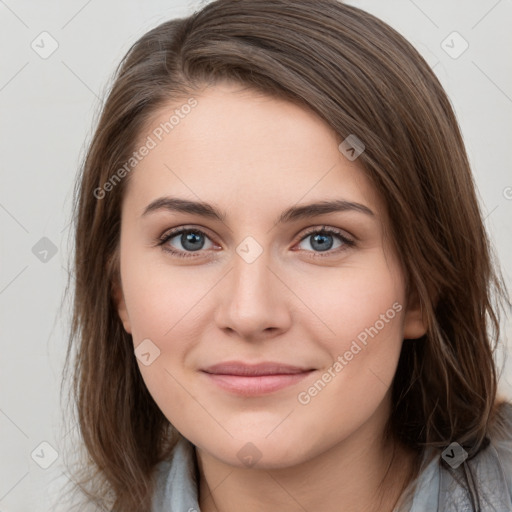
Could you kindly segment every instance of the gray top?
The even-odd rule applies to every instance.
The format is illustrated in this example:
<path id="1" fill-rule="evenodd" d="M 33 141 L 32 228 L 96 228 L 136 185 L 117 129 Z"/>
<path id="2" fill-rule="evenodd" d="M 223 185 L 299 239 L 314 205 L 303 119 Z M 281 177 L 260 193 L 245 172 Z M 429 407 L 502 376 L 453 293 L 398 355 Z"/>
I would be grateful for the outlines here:
<path id="1" fill-rule="evenodd" d="M 412 490 L 412 499 L 397 506 L 393 512 L 427 512 L 431 511 L 462 512 L 512 512 L 512 404 L 505 407 L 508 421 L 505 425 L 506 430 L 502 430 L 492 437 L 489 445 L 470 460 L 462 462 L 453 462 L 449 465 L 441 464 L 441 455 L 430 450 L 425 453 L 419 475 L 407 488 Z M 157 468 L 157 485 L 151 512 L 199 512 L 195 446 L 181 435 L 170 460 L 162 461 Z M 450 457 L 457 457 L 457 446 L 455 450 L 448 448 L 443 453 L 447 462 Z M 479 503 L 471 498 L 479 494 Z"/>

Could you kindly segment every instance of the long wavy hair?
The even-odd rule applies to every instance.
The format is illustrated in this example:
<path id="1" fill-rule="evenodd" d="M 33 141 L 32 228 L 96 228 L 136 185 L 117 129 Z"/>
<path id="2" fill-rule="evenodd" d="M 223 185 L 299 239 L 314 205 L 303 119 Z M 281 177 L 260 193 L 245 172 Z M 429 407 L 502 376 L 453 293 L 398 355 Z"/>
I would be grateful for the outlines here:
<path id="1" fill-rule="evenodd" d="M 406 276 L 407 290 L 420 301 L 428 332 L 420 339 L 404 341 L 392 388 L 392 411 L 386 432 L 421 455 L 427 447 L 443 449 L 455 439 L 472 457 L 485 447 L 491 427 L 498 411 L 497 382 L 499 375 L 494 356 L 500 335 L 500 310 L 508 298 L 484 225 L 464 144 L 451 104 L 435 75 L 414 47 L 388 25 L 360 9 L 331 0 L 216 0 L 188 17 L 164 22 L 137 39 L 119 64 L 81 167 L 74 194 L 73 312 L 63 382 L 71 375 L 70 395 L 85 456 L 75 472 L 75 484 L 99 509 L 129 512 L 150 510 L 156 464 L 171 457 L 179 435 L 152 399 L 139 372 L 131 336 L 124 331 L 112 294 L 113 283 L 119 283 L 119 250 L 121 207 L 130 172 L 100 197 L 99 191 L 130 158 L 149 121 L 164 105 L 198 94 L 207 86 L 226 79 L 278 98 L 283 98 L 313 110 L 343 138 L 355 133 L 367 148 L 357 159 L 385 203 L 390 219 L 389 233 Z"/>

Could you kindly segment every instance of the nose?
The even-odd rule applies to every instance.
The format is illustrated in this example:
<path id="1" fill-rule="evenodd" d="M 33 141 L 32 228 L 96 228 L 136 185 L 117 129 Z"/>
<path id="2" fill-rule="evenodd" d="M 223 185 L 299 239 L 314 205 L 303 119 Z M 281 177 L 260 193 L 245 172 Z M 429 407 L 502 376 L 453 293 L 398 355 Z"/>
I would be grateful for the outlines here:
<path id="1" fill-rule="evenodd" d="M 275 270 L 269 255 L 270 251 L 265 250 L 255 260 L 249 263 L 237 253 L 234 254 L 231 269 L 223 279 L 222 286 L 218 287 L 218 293 L 215 320 L 218 327 L 232 336 L 236 334 L 239 338 L 249 341 L 255 341 L 277 336 L 291 327 L 291 320 L 290 306 L 288 302 L 293 295 L 284 283 L 285 279 Z"/>

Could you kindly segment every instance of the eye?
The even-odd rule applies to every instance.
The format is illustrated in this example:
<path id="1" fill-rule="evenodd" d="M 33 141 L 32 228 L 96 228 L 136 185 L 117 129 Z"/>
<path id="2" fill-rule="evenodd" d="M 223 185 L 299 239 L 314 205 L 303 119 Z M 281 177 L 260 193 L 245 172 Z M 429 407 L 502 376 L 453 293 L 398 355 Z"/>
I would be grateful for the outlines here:
<path id="1" fill-rule="evenodd" d="M 314 252 L 327 253 L 327 256 L 346 250 L 355 245 L 355 241 L 350 239 L 340 230 L 333 228 L 328 228 L 324 226 L 320 229 L 318 228 L 314 228 L 310 230 L 301 238 L 301 242 L 308 241 Z M 336 238 L 342 242 L 333 250 L 331 250 L 333 246 L 332 238 Z M 318 256 L 323 257 L 323 254 L 315 254 L 314 257 Z"/>
<path id="2" fill-rule="evenodd" d="M 180 228 L 167 233 L 163 236 L 158 244 L 163 250 L 179 257 L 195 257 L 194 252 L 197 252 L 204 248 L 205 244 L 205 240 L 210 238 L 202 231 L 198 229 L 186 228 Z M 173 244 L 169 245 L 168 242 L 170 242 L 174 239 L 184 248 L 182 249 L 175 249 Z"/>
<path id="3" fill-rule="evenodd" d="M 194 257 L 198 256 L 202 249 L 212 248 L 213 244 L 207 234 L 201 229 L 181 227 L 166 233 L 163 237 L 159 238 L 158 244 L 165 251 L 179 257 Z M 327 253 L 325 256 L 336 254 L 349 248 L 355 246 L 355 241 L 350 239 L 340 230 L 324 226 L 321 228 L 312 228 L 301 238 L 300 243 L 309 240 L 309 244 L 313 251 L 306 249 L 307 252 L 314 252 L 314 257 L 324 257 L 323 253 Z M 332 250 L 333 244 L 332 238 L 337 238 L 341 243 Z M 211 244 L 210 247 L 205 247 L 205 240 L 209 240 Z M 176 248 L 176 243 L 183 248 Z M 175 238 L 176 242 L 172 243 Z"/>

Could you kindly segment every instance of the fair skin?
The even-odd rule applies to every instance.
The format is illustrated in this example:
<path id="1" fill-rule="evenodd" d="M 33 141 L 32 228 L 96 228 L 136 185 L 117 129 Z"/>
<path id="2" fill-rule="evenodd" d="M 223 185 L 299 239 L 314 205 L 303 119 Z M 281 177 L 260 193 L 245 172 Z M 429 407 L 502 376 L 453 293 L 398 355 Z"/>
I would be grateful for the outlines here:
<path id="1" fill-rule="evenodd" d="M 200 472 L 199 503 L 202 512 L 311 511 L 391 511 L 410 472 L 413 456 L 397 444 L 396 462 L 379 490 L 393 447 L 381 437 L 390 409 L 390 388 L 404 339 L 421 337 L 426 331 L 419 307 L 405 297 L 405 280 L 397 258 L 383 232 L 388 220 L 384 206 L 357 159 L 351 162 L 337 149 L 341 140 L 323 120 L 300 106 L 224 82 L 195 94 L 198 104 L 134 169 L 123 201 L 120 249 L 121 286 L 114 291 L 124 329 L 133 336 L 134 347 L 149 338 L 161 353 L 148 367 L 137 361 L 148 390 L 169 421 L 195 445 Z M 200 370 L 209 365 L 235 359 L 250 362 L 275 361 L 315 369 L 298 382 L 261 396 L 241 396 L 222 389 Z M 160 209 L 143 216 L 146 206 L 163 195 L 210 203 L 227 215 L 224 221 L 195 214 Z M 373 214 L 352 210 L 324 213 L 275 224 L 278 217 L 288 208 L 336 198 L 366 206 Z M 343 369 L 306 403 L 297 400 L 309 389 L 347 352 L 358 335 L 372 326 L 378 331 L 356 355 L 344 359 Z M 193 246 L 178 234 L 164 245 L 192 257 L 184 259 L 164 251 L 157 240 L 179 226 L 203 231 Z M 237 252 L 237 247 L 250 235 L 263 251 L 250 264 Z M 321 231 L 323 227 L 336 229 L 356 244 L 351 246 L 332 234 L 324 234 L 330 250 L 322 251 L 310 230 Z M 140 137 L 141 142 L 184 101 L 161 109 Z M 256 463 L 249 467 L 238 454 L 250 442 L 260 454 Z M 386 322 L 375 323 L 386 314 Z"/>

